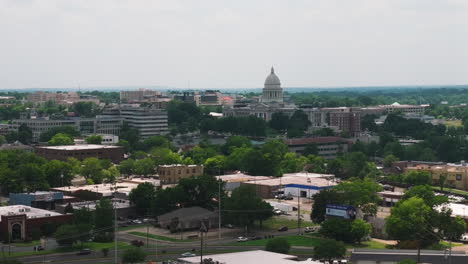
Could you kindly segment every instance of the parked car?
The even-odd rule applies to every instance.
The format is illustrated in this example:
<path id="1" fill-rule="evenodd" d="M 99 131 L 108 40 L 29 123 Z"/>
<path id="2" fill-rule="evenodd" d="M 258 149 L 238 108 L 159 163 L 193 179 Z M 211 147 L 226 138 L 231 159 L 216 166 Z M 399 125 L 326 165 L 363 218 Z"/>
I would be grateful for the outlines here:
<path id="1" fill-rule="evenodd" d="M 247 237 L 238 237 L 237 240 L 237 242 L 245 242 L 249 240 Z"/>
<path id="2" fill-rule="evenodd" d="M 81 249 L 77 254 L 78 255 L 89 255 L 93 252 L 88 248 L 83 248 L 85 249 Z"/>
<path id="3" fill-rule="evenodd" d="M 279 228 L 278 231 L 283 232 L 284 231 L 288 231 L 288 227 L 287 226 L 283 226 Z"/>
<path id="4" fill-rule="evenodd" d="M 141 240 L 132 240 L 131 243 L 131 245 L 138 247 L 140 247 L 144 245 L 144 242 Z"/>
<path id="5" fill-rule="evenodd" d="M 286 200 L 293 200 L 294 199 L 293 196 L 285 196 L 281 199 Z"/>
<path id="6" fill-rule="evenodd" d="M 319 231 L 320 229 L 320 227 L 318 226 L 313 226 L 309 227 L 306 227 L 304 230 L 304 232 L 309 233 L 314 233 Z"/>
<path id="7" fill-rule="evenodd" d="M 36 247 L 35 245 L 33 249 L 35 250 L 33 251 L 40 251 L 44 250 L 44 247 L 40 245 L 36 245 Z"/>
<path id="8" fill-rule="evenodd" d="M 235 227 L 231 224 L 227 224 L 225 225 L 224 226 L 224 227 L 229 229 L 233 229 Z"/>
<path id="9" fill-rule="evenodd" d="M 263 238 L 259 236 L 258 236 L 252 236 L 248 239 L 251 240 L 259 240 Z"/>
<path id="10" fill-rule="evenodd" d="M 182 253 L 181 256 L 184 257 L 193 257 L 197 255 L 191 252 L 184 252 L 186 253 Z"/>
<path id="11" fill-rule="evenodd" d="M 279 209 L 274 209 L 273 212 L 273 214 L 278 215 L 280 215 L 284 213 Z"/>
<path id="12" fill-rule="evenodd" d="M 133 220 L 132 223 L 135 224 L 140 224 L 144 223 L 140 220 L 136 219 L 137 220 Z"/>
<path id="13" fill-rule="evenodd" d="M 461 242 L 468 243 L 468 234 L 463 234 L 460 239 Z"/>

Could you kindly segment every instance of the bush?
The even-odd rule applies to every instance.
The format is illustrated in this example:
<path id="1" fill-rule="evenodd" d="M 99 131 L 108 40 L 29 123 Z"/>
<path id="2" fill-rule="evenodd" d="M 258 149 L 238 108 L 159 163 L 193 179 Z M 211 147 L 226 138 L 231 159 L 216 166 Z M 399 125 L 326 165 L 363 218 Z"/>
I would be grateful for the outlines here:
<path id="1" fill-rule="evenodd" d="M 346 252 L 346 249 L 344 243 L 339 241 L 333 240 L 325 240 L 315 247 L 313 252 L 315 258 L 328 260 L 330 263 L 333 258 L 340 258 L 344 256 Z"/>
<path id="2" fill-rule="evenodd" d="M 144 252 L 141 248 L 137 247 L 132 247 L 124 252 L 122 256 L 122 259 L 123 263 L 133 263 L 142 262 L 145 260 L 146 256 L 146 252 Z"/>
<path id="3" fill-rule="evenodd" d="M 284 238 L 278 237 L 279 238 L 274 238 L 269 240 L 266 245 L 265 250 L 268 251 L 273 252 L 286 254 L 288 253 L 290 249 L 290 245 L 288 241 Z"/>

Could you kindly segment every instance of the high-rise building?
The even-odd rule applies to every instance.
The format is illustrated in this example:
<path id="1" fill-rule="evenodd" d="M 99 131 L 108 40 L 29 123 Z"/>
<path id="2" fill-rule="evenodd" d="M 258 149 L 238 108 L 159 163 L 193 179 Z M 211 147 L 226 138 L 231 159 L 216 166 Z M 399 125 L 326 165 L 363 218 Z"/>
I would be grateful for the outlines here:
<path id="1" fill-rule="evenodd" d="M 145 138 L 157 135 L 163 135 L 168 133 L 168 120 L 167 111 L 161 109 L 153 108 L 142 107 L 133 105 L 120 105 L 120 116 L 124 122 L 127 122 L 130 127 L 135 129 L 139 132 L 140 137 Z"/>

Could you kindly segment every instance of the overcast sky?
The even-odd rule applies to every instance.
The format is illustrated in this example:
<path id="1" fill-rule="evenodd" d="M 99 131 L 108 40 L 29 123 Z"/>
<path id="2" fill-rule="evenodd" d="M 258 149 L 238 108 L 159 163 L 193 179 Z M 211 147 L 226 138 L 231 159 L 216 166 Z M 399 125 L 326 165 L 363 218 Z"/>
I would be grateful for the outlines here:
<path id="1" fill-rule="evenodd" d="M 272 64 L 285 87 L 468 84 L 468 0 L 204 0 L 21 0 L 0 0 L 0 89 L 43 88 L 85 87 L 108 86 L 149 86 L 156 85 L 185 88 L 216 88 L 261 88 Z"/>

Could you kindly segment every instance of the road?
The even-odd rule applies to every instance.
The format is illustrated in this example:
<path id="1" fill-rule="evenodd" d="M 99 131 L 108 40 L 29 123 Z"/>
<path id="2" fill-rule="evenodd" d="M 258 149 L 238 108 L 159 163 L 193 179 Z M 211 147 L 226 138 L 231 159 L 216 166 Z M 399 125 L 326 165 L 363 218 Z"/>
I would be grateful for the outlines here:
<path id="1" fill-rule="evenodd" d="M 149 238 L 149 244 L 142 247 L 148 254 L 147 260 L 156 260 L 177 259 L 182 252 L 192 251 L 198 255 L 200 248 L 200 241 L 186 242 L 173 242 L 157 240 Z M 19 259 L 25 263 L 31 264 L 46 263 L 82 263 L 86 264 L 99 263 L 114 263 L 114 250 L 110 250 L 108 257 L 104 257 L 102 252 L 94 252 L 90 255 L 78 256 L 76 252 L 52 254 L 39 256 L 38 255 L 32 256 L 20 257 Z M 216 239 L 208 239 L 204 245 L 203 250 L 211 254 L 218 252 L 241 251 L 259 249 L 264 249 L 264 246 L 245 246 L 240 243 L 236 246 L 222 245 L 234 242 L 236 238 L 230 237 L 225 237 L 220 240 Z M 141 237 L 132 235 L 127 233 L 121 232 L 118 237 L 119 241 L 128 242 L 137 239 L 142 240 L 146 243 L 146 239 Z M 257 233 L 258 236 L 272 235 L 276 236 L 291 235 L 299 233 L 297 229 L 293 229 L 285 232 L 279 232 Z M 294 251 L 304 252 L 304 254 L 311 254 L 311 248 L 297 247 L 293 247 Z M 156 259 L 156 249 L 158 254 Z"/>

